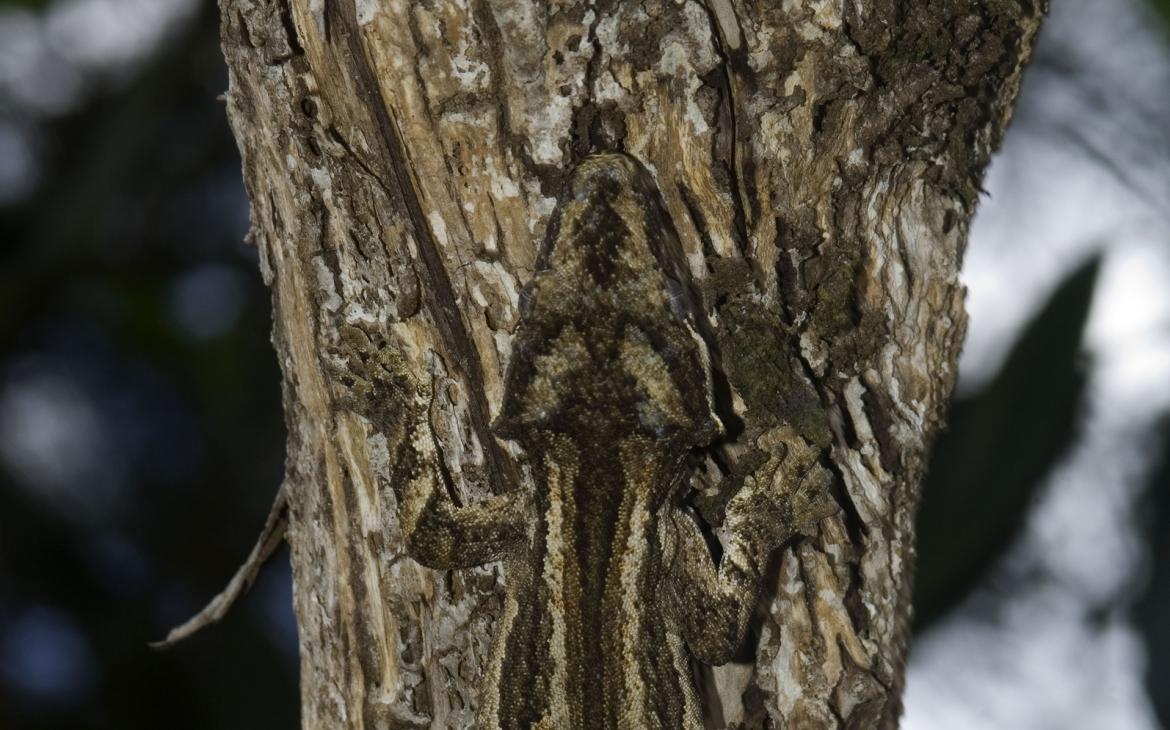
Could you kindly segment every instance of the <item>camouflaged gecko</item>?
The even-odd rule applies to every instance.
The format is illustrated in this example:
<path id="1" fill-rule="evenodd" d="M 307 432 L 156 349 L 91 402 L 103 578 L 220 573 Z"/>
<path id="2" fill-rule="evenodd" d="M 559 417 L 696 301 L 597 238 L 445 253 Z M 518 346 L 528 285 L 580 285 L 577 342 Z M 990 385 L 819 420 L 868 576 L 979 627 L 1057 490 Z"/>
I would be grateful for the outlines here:
<path id="1" fill-rule="evenodd" d="M 393 455 L 395 487 L 408 554 L 424 566 L 446 571 L 503 560 L 507 590 L 489 665 L 480 687 L 479 728 L 703 728 L 702 715 L 693 681 L 692 657 L 714 665 L 727 661 L 743 639 L 771 551 L 837 509 L 828 492 L 831 479 L 814 450 L 790 428 L 774 429 L 760 445 L 773 455 L 727 503 L 720 561 L 714 561 L 696 520 L 684 505 L 688 454 L 720 437 L 723 429 L 713 410 L 711 366 L 676 265 L 678 241 L 649 172 L 627 155 L 609 154 L 587 158 L 576 167 L 554 213 L 533 279 L 524 294 L 495 433 L 522 446 L 535 478 L 535 492 L 513 491 L 462 507 L 451 499 L 429 424 L 430 386 L 411 375 L 395 350 L 353 327 L 342 328 L 349 405 L 386 433 Z"/>

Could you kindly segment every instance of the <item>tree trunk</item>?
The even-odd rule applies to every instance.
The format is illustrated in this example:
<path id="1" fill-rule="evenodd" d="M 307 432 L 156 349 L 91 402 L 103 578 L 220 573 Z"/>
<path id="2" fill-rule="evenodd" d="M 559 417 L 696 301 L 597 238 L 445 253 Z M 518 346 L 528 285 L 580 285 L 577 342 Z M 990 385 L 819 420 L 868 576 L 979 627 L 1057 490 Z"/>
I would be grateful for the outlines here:
<path id="1" fill-rule="evenodd" d="M 327 365 L 345 323 L 382 327 L 413 368 L 436 379 L 431 422 L 457 498 L 469 503 L 495 492 L 532 487 L 520 453 L 489 431 L 501 400 L 519 299 L 567 172 L 586 154 L 617 149 L 642 161 L 658 185 L 718 341 L 718 379 L 740 423 L 692 475 L 695 509 L 717 527 L 725 497 L 717 490 L 718 474 L 750 459 L 759 433 L 786 423 L 823 450 L 836 478 L 841 513 L 822 522 L 818 534 L 775 553 L 749 644 L 729 665 L 697 668 L 709 727 L 894 727 L 899 716 L 910 612 L 914 514 L 927 451 L 942 422 L 965 325 L 959 266 L 985 165 L 1003 133 L 1044 8 L 1042 0 L 704 0 L 583 1 L 221 0 L 223 49 L 229 66 L 228 115 L 240 147 L 262 273 L 273 293 L 275 346 L 283 369 L 288 432 L 287 487 L 305 728 L 469 727 L 474 723 L 478 686 L 507 577 L 497 565 L 441 573 L 405 558 L 385 438 L 338 404 L 345 391 Z"/>

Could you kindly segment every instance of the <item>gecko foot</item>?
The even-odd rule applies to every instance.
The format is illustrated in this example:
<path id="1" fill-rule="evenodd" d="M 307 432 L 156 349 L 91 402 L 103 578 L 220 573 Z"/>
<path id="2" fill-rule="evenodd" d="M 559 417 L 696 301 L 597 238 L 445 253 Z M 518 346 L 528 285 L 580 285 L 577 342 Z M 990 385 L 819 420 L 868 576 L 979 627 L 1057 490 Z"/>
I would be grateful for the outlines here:
<path id="1" fill-rule="evenodd" d="M 774 455 L 745 481 L 743 487 L 728 504 L 728 519 L 741 525 L 748 533 L 756 535 L 768 545 L 775 546 L 798 534 L 813 536 L 820 520 L 836 512 L 839 508 L 830 492 L 833 477 L 819 462 L 819 452 L 790 427 L 781 427 L 764 434 L 758 444 Z"/>
<path id="2" fill-rule="evenodd" d="M 342 409 L 352 411 L 367 418 L 382 431 L 422 415 L 430 399 L 430 384 L 411 373 L 407 361 L 382 333 L 346 323 L 339 328 L 339 343 L 326 349 L 330 357 L 325 360 L 331 376 L 342 386 L 337 403 Z"/>

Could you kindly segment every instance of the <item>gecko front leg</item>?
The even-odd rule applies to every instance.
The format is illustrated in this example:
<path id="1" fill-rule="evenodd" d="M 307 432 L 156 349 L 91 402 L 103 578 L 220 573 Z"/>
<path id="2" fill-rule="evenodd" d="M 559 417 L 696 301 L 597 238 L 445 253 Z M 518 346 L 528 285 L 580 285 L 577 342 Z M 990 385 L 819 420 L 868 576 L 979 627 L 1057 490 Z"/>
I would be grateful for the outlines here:
<path id="1" fill-rule="evenodd" d="M 817 462 L 817 451 L 788 426 L 766 433 L 761 444 L 773 452 L 784 451 L 784 456 L 772 458 L 747 479 L 727 505 L 722 558 L 716 566 L 694 517 L 676 510 L 671 521 L 677 548 L 671 569 L 673 608 L 680 630 L 693 655 L 705 663 L 716 665 L 726 663 L 741 644 L 756 603 L 768 559 L 775 548 L 800 533 L 811 533 L 817 522 L 839 509 L 829 494 L 831 475 Z"/>
<path id="2" fill-rule="evenodd" d="M 462 506 L 453 499 L 440 466 L 440 458 L 428 416 L 433 394 L 429 380 L 414 376 L 400 352 L 379 335 L 351 325 L 340 327 L 341 343 L 332 352 L 343 365 L 333 364 L 336 377 L 346 390 L 338 405 L 365 417 L 386 439 L 393 471 L 390 477 L 399 506 L 399 515 L 408 555 L 424 566 L 439 570 L 472 567 L 499 559 L 508 548 L 523 539 L 528 502 L 520 492 L 508 492 Z"/>

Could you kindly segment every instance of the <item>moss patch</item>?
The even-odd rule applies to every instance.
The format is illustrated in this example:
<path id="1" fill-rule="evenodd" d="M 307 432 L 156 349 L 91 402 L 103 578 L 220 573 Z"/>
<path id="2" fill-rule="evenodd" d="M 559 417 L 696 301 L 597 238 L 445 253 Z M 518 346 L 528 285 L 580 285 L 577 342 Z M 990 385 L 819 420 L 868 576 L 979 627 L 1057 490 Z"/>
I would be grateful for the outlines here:
<path id="1" fill-rule="evenodd" d="M 748 424 L 764 428 L 790 423 L 805 439 L 826 448 L 832 440 L 826 412 L 813 385 L 804 375 L 781 335 L 771 323 L 775 318 L 757 304 L 735 298 L 719 309 L 720 325 L 719 336 L 724 365 L 730 382 L 746 403 Z"/>

